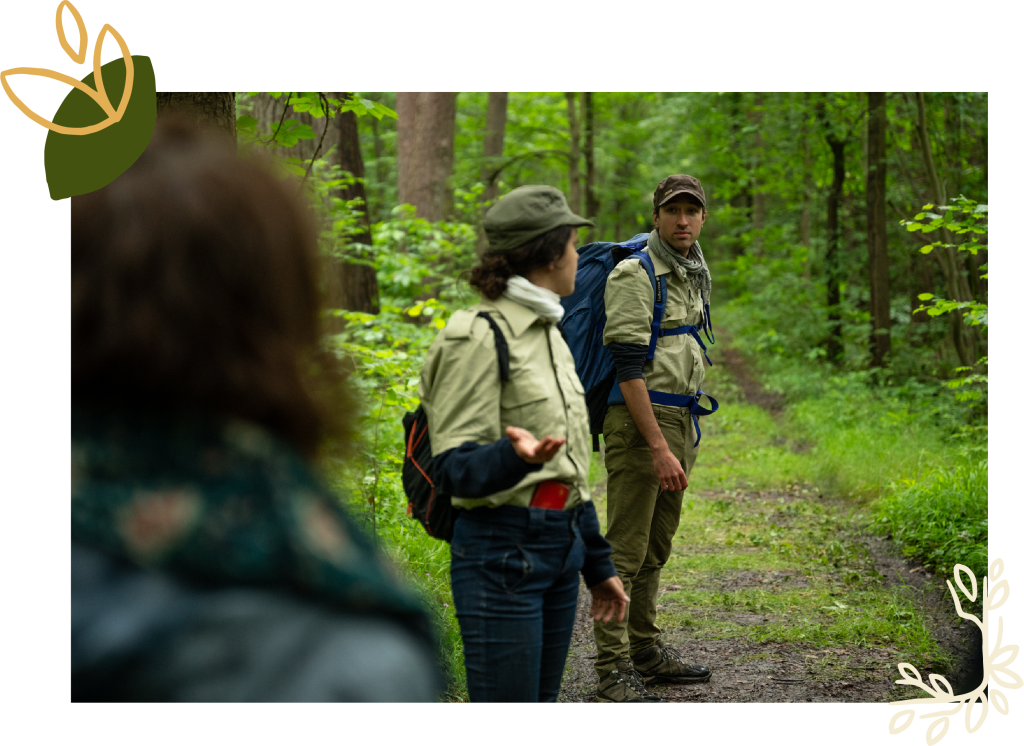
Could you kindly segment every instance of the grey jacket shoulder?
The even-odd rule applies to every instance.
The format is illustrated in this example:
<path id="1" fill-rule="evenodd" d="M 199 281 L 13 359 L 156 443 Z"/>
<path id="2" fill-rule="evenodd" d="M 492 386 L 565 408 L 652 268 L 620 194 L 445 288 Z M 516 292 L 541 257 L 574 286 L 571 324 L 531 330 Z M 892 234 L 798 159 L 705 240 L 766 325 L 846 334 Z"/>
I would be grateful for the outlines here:
<path id="1" fill-rule="evenodd" d="M 72 548 L 72 701 L 194 701 L 397 702 L 438 701 L 443 681 L 430 643 L 391 620 L 338 611 L 288 593 L 239 587 L 211 589 L 191 586 L 166 573 L 136 567 L 75 544 Z"/>

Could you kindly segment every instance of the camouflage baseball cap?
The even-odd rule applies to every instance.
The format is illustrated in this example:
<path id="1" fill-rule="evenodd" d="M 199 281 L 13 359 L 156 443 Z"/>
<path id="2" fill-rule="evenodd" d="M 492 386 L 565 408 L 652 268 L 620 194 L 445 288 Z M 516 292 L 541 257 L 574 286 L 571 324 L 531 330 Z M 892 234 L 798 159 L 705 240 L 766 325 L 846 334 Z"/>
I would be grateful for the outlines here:
<path id="1" fill-rule="evenodd" d="M 595 225 L 590 221 L 573 213 L 569 208 L 565 196 L 559 189 L 545 185 L 528 185 L 514 189 L 500 199 L 486 214 L 483 224 L 490 252 L 502 253 L 518 247 L 562 225 L 577 227 Z"/>
<path id="2" fill-rule="evenodd" d="M 702 206 L 706 211 L 707 207 L 705 195 L 699 180 L 691 176 L 683 174 L 670 175 L 660 182 L 654 193 L 654 211 L 682 193 L 693 196 Z"/>

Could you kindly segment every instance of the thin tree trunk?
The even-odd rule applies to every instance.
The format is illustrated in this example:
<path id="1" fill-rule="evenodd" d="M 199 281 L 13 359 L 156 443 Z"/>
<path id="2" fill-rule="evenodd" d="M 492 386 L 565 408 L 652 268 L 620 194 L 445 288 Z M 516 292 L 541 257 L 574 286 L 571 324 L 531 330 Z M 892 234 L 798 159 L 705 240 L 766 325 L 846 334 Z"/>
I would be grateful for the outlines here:
<path id="1" fill-rule="evenodd" d="M 498 197 L 498 181 L 496 177 L 492 178 L 503 154 L 507 114 L 508 92 L 489 92 L 488 97 L 486 116 L 486 130 L 483 149 L 484 163 L 482 178 L 487 184 L 483 196 L 485 202 L 490 202 Z"/>
<path id="2" fill-rule="evenodd" d="M 765 196 L 758 188 L 758 169 L 764 161 L 765 144 L 761 131 L 761 126 L 763 122 L 763 97 L 761 93 L 755 93 L 752 108 L 747 111 L 748 120 L 754 128 L 754 145 L 750 167 L 752 203 L 751 210 L 752 225 L 754 230 L 753 243 L 754 254 L 758 255 L 762 253 L 764 248 L 765 208 Z"/>
<path id="3" fill-rule="evenodd" d="M 163 93 L 157 92 L 156 96 L 157 116 L 173 112 L 178 112 L 193 118 L 204 125 L 213 127 L 229 136 L 232 140 L 236 140 L 235 92 L 183 92 Z"/>
<path id="4" fill-rule="evenodd" d="M 891 326 L 890 315 L 889 270 L 887 247 L 886 194 L 886 138 L 887 134 L 886 95 L 882 93 L 868 93 L 868 146 L 866 192 L 867 241 L 868 245 L 870 286 L 870 308 L 873 332 L 871 340 L 872 364 L 875 368 L 887 365 L 891 349 L 890 330 Z"/>
<path id="5" fill-rule="evenodd" d="M 801 126 L 803 158 L 803 196 L 800 226 L 800 234 L 801 244 L 809 249 L 811 241 L 811 212 L 814 183 L 813 178 L 813 164 L 810 137 L 809 121 L 811 114 L 809 93 L 804 94 L 805 111 Z M 805 264 L 805 276 L 809 277 L 810 261 Z"/>
<path id="6" fill-rule="evenodd" d="M 827 359 L 832 362 L 837 362 L 842 355 L 843 349 L 841 323 L 838 260 L 838 240 L 840 232 L 839 212 L 845 175 L 845 142 L 829 133 L 826 138 L 833 154 L 833 179 L 827 202 L 826 239 L 826 251 L 825 258 L 828 316 L 829 329 L 826 346 Z"/>
<path id="7" fill-rule="evenodd" d="M 595 191 L 596 179 L 596 173 L 594 153 L 594 115 L 593 92 L 584 92 L 583 97 L 584 121 L 584 155 L 586 168 L 585 185 L 586 210 L 584 216 L 596 222 L 599 206 Z"/>
<path id="8" fill-rule="evenodd" d="M 743 128 L 746 123 L 746 115 L 743 105 L 743 94 L 739 92 L 728 94 L 728 100 L 730 104 L 730 113 L 729 120 L 732 150 L 735 155 L 734 162 L 738 170 L 733 176 L 740 188 L 730 200 L 730 205 L 738 210 L 748 224 L 752 221 L 753 205 L 753 198 L 750 186 L 749 167 L 746 154 L 747 150 L 743 135 Z M 736 246 L 737 254 L 742 253 L 744 246 L 739 242 Z M 747 226 L 742 229 L 746 230 Z"/>
<path id="9" fill-rule="evenodd" d="M 570 142 L 569 175 L 569 202 L 570 208 L 575 214 L 579 214 L 581 210 L 581 195 L 579 173 L 580 143 L 580 123 L 576 108 L 576 93 L 565 93 L 567 101 Z"/>
<path id="10" fill-rule="evenodd" d="M 918 91 L 916 98 L 918 117 L 916 124 L 916 132 L 930 186 L 931 197 L 935 205 L 944 205 L 946 201 L 945 190 L 942 188 L 934 162 L 928 129 L 924 94 Z M 939 264 L 945 278 L 950 300 L 961 301 L 971 300 L 970 291 L 961 275 L 960 261 L 954 248 L 942 248 L 933 252 Z M 973 347 L 970 330 L 965 327 L 960 313 L 954 312 L 950 315 L 950 326 L 954 347 L 963 366 L 971 366 L 976 361 L 971 349 Z M 943 243 L 952 244 L 952 234 L 944 227 L 939 230 Z"/>

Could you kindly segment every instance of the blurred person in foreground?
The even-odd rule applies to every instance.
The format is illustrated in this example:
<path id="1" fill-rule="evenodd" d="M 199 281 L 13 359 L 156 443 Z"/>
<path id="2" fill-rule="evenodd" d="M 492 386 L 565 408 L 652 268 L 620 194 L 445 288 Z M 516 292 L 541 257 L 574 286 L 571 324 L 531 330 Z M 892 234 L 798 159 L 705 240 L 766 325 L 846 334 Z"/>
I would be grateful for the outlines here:
<path id="1" fill-rule="evenodd" d="M 343 415 L 352 410 L 335 356 L 320 347 L 317 243 L 310 215 L 297 196 L 298 185 L 281 180 L 251 158 L 239 158 L 231 144 L 179 120 L 160 123 L 150 145 L 137 162 L 109 186 L 72 200 L 72 701 L 436 701 L 441 685 L 428 618 L 419 600 L 400 582 L 310 464 L 326 442 L 342 445 L 351 433 Z"/>

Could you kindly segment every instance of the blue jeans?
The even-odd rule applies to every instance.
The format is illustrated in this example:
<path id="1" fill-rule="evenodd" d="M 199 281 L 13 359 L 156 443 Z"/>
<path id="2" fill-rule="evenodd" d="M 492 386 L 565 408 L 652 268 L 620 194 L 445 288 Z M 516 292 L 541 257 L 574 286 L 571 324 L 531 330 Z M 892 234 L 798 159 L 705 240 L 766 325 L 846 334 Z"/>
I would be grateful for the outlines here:
<path id="1" fill-rule="evenodd" d="M 451 545 L 451 585 L 463 642 L 469 697 L 472 702 L 556 702 L 574 624 L 580 573 L 586 552 L 578 525 L 579 508 L 562 511 L 504 505 L 493 509 L 483 507 L 459 512 Z"/>

